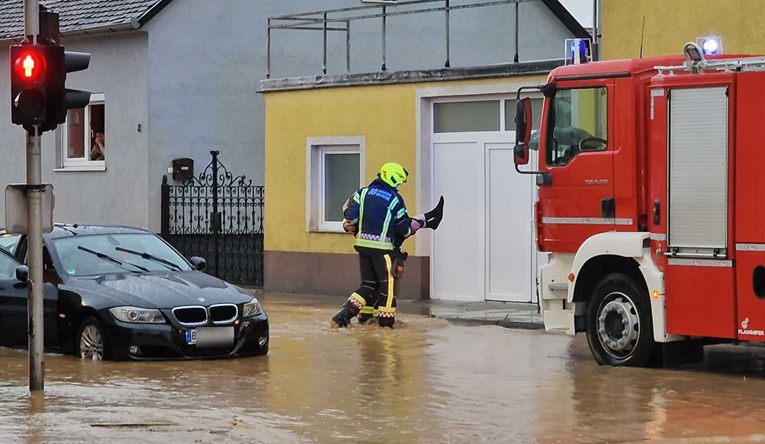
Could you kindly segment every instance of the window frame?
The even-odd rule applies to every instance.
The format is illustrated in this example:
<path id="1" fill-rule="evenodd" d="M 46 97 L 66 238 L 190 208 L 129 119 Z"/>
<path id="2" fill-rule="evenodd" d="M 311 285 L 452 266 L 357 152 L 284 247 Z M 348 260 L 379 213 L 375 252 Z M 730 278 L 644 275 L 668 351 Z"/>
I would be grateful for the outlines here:
<path id="1" fill-rule="evenodd" d="M 588 85 L 579 87 L 565 88 L 561 88 L 556 90 L 554 95 L 548 99 L 549 104 L 544 107 L 549 107 L 548 116 L 548 124 L 546 130 L 547 137 L 544 155 L 545 164 L 547 168 L 562 168 L 567 166 L 577 157 L 581 154 L 594 153 L 601 153 L 609 150 L 610 144 L 608 138 L 611 132 L 609 102 L 612 93 L 608 85 L 596 84 L 598 85 Z M 555 104 L 558 93 L 562 91 L 591 90 L 602 89 L 606 91 L 605 105 L 604 109 L 606 113 L 605 119 L 606 143 L 602 149 L 595 149 L 576 152 L 566 163 L 562 164 L 552 163 L 552 149 L 551 145 L 554 140 L 552 135 L 556 126 Z M 572 122 L 574 117 L 574 111 L 572 105 Z"/>
<path id="2" fill-rule="evenodd" d="M 86 159 L 72 159 L 68 158 L 68 124 L 65 122 L 61 127 L 61 138 L 59 146 L 60 159 L 59 166 L 55 171 L 106 171 L 106 160 L 95 161 L 90 159 L 90 146 L 84 146 Z M 91 112 L 91 106 L 98 105 L 103 105 L 105 113 L 106 104 L 105 93 L 92 93 L 89 104 L 85 107 L 84 118 L 84 128 L 86 132 L 90 128 Z M 89 140 L 89 137 L 84 137 L 85 141 Z M 106 126 L 106 120 L 103 125 Z"/>
<path id="3" fill-rule="evenodd" d="M 359 154 L 359 189 L 366 184 L 365 177 L 365 136 L 337 136 L 335 137 L 310 137 L 306 139 L 306 232 L 333 233 L 345 233 L 341 222 L 325 221 L 326 190 L 325 169 L 327 155 L 342 154 Z"/>

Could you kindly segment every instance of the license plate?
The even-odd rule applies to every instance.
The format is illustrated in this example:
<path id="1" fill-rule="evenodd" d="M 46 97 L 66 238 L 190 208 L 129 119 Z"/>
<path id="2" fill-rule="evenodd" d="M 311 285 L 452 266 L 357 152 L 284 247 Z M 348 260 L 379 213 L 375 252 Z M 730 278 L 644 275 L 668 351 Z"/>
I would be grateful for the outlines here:
<path id="1" fill-rule="evenodd" d="M 234 340 L 234 327 L 201 327 L 199 328 L 186 330 L 186 342 L 190 345 L 195 345 L 198 347 L 210 347 L 233 346 Z"/>

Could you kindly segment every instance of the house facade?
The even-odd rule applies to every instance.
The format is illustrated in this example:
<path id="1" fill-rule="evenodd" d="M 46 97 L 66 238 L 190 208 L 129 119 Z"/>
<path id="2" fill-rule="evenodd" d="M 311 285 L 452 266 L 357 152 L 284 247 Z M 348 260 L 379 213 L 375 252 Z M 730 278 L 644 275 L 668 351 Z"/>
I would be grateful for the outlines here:
<path id="1" fill-rule="evenodd" d="M 514 172 L 513 152 L 516 94 L 521 87 L 544 83 L 547 73 L 561 64 L 565 39 L 589 36 L 557 2 L 517 2 L 518 22 L 514 17 L 516 3 L 471 12 L 463 17 L 452 11 L 453 26 L 497 32 L 495 27 L 483 26 L 494 18 L 506 31 L 503 51 L 480 53 L 480 44 L 470 40 L 480 33 L 454 34 L 452 47 L 474 48 L 470 61 L 476 65 L 456 67 L 453 51 L 450 68 L 382 70 L 380 64 L 371 74 L 334 74 L 287 78 L 274 75 L 260 86 L 266 103 L 266 186 L 269 198 L 265 245 L 265 289 L 282 292 L 345 294 L 358 285 L 358 261 L 352 247 L 353 241 L 342 229 L 342 204 L 349 195 L 374 179 L 381 165 L 395 160 L 410 171 L 409 182 L 400 188 L 411 216 L 429 210 L 443 195 L 446 203 L 443 222 L 437 231 L 423 230 L 403 245 L 409 255 L 400 297 L 416 299 L 432 298 L 467 301 L 498 300 L 534 303 L 538 255 L 534 247 L 533 205 L 536 189 L 531 178 Z M 436 59 L 444 66 L 445 48 L 436 46 L 426 54 L 411 46 L 409 52 Z M 541 108 L 543 96 L 532 95 L 536 116 Z M 381 13 L 375 8 L 358 13 L 367 16 Z M 308 17 L 324 17 L 325 11 L 316 11 Z M 513 61 L 516 37 L 519 61 Z M 511 15 L 504 20 L 496 19 L 507 11 Z"/>

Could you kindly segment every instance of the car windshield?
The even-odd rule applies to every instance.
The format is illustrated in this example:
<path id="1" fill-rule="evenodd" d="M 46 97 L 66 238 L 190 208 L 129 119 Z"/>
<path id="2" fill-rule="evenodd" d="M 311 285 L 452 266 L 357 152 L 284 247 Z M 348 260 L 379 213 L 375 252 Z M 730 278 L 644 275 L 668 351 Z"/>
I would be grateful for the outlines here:
<path id="1" fill-rule="evenodd" d="M 19 237 L 18 235 L 4 234 L 0 234 L 0 249 L 12 254 L 18 241 Z"/>
<path id="2" fill-rule="evenodd" d="M 51 249 L 52 253 L 63 267 L 60 273 L 70 276 L 90 276 L 130 272 L 183 271 L 192 270 L 187 262 L 167 245 L 153 234 L 110 234 L 100 235 L 74 236 L 55 240 L 51 242 Z"/>

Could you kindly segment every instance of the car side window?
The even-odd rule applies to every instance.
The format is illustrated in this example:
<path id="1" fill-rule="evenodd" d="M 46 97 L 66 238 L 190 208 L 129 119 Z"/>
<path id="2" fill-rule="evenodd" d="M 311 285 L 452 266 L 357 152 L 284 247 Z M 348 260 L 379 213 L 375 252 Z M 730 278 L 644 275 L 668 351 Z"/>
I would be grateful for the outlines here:
<path id="1" fill-rule="evenodd" d="M 557 91 L 552 102 L 550 112 L 550 120 L 546 159 L 548 166 L 565 166 L 579 153 L 605 151 L 608 146 L 608 93 L 606 87 L 589 88 L 562 90 Z"/>
<path id="2" fill-rule="evenodd" d="M 9 256 L 5 254 L 0 253 L 0 280 L 7 280 L 15 278 L 15 270 L 19 265 L 14 259 Z"/>

